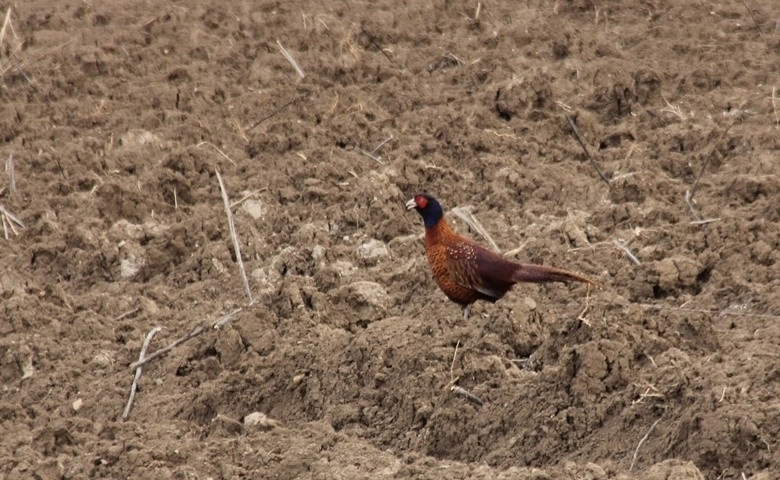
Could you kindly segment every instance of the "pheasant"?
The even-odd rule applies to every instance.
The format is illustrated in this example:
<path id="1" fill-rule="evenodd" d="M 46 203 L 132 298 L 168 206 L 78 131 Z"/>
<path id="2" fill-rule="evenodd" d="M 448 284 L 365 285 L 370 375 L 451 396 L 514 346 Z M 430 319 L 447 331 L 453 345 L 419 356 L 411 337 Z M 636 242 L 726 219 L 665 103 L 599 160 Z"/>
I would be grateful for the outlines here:
<path id="1" fill-rule="evenodd" d="M 427 259 L 436 283 L 449 299 L 463 307 L 464 319 L 468 318 L 471 305 L 478 300 L 484 300 L 492 303 L 503 297 L 517 282 L 566 282 L 575 281 L 595 285 L 596 281 L 583 275 L 558 268 L 540 265 L 516 263 L 501 256 L 456 233 L 445 219 L 439 202 L 430 195 L 421 193 L 416 195 L 406 203 L 407 210 L 415 209 L 422 217 L 425 228 L 425 247 Z"/>

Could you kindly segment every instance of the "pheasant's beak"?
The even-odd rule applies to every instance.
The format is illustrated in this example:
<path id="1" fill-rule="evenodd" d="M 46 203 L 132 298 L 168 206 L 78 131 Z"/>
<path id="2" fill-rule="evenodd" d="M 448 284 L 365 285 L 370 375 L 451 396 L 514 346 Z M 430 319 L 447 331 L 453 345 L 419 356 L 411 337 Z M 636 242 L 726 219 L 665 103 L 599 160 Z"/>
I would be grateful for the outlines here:
<path id="1" fill-rule="evenodd" d="M 406 206 L 407 210 L 409 210 L 417 208 L 417 206 L 416 202 L 413 198 L 406 202 Z"/>

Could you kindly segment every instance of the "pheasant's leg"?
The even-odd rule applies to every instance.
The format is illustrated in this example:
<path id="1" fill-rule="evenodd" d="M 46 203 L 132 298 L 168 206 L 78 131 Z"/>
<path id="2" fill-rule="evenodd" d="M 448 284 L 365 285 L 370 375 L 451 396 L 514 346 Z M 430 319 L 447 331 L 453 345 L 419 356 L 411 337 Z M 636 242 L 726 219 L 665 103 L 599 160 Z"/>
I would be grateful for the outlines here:
<path id="1" fill-rule="evenodd" d="M 471 304 L 467 304 L 463 309 L 463 316 L 464 320 L 468 320 L 470 314 Z"/>

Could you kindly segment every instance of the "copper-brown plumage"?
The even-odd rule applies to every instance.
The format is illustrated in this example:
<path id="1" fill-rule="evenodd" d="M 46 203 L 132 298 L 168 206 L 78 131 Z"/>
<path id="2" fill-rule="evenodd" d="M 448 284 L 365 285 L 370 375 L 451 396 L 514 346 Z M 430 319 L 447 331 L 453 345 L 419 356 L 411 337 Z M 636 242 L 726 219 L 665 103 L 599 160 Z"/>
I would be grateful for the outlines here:
<path id="1" fill-rule="evenodd" d="M 574 281 L 592 284 L 597 282 L 585 276 L 565 270 L 547 266 L 516 263 L 501 256 L 456 233 L 450 226 L 444 217 L 441 207 L 435 198 L 425 194 L 418 194 L 406 203 L 407 209 L 416 209 L 423 219 L 425 226 L 425 245 L 426 255 L 435 281 L 448 298 L 464 307 L 464 315 L 468 317 L 468 307 L 477 300 L 484 300 L 494 302 L 504 296 L 516 282 L 565 282 Z"/>

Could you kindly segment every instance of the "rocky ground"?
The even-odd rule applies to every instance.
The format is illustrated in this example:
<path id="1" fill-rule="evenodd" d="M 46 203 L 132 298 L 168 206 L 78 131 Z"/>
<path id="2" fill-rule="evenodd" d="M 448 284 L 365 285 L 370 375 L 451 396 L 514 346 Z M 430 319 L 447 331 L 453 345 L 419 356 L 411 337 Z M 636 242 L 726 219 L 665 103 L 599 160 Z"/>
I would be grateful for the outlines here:
<path id="1" fill-rule="evenodd" d="M 0 478 L 146 478 L 685 479 L 780 479 L 780 201 L 780 7 L 771 0 L 704 2 L 478 1 L 270 2 L 28 0 L 3 5 L 0 39 L 0 156 L 7 167 L 0 175 L 0 204 L 6 213 L 0 252 Z M 604 286 L 590 294 L 584 286 L 522 285 L 496 304 L 476 304 L 468 322 L 433 284 L 423 254 L 420 219 L 403 204 L 417 190 L 435 194 L 446 208 L 471 211 L 505 253 L 518 260 L 562 266 L 600 278 Z M 123 420 L 138 354 L 150 329 L 162 327 L 149 346 L 149 354 L 203 325 L 204 331 L 144 365 L 133 407 Z M 253 302 L 248 305 L 215 172 L 225 181 Z M 578 142 L 568 117 L 606 179 L 601 178 Z M 452 391 L 455 385 L 483 399 L 481 406 Z M 449 217 L 459 231 L 483 240 L 456 216 Z M 299 63 L 300 76 L 283 54 L 283 48 Z M 212 324 L 233 311 L 217 330 Z"/>

